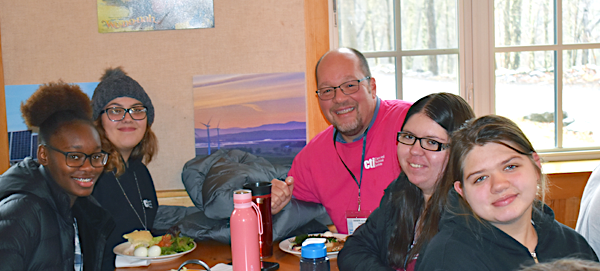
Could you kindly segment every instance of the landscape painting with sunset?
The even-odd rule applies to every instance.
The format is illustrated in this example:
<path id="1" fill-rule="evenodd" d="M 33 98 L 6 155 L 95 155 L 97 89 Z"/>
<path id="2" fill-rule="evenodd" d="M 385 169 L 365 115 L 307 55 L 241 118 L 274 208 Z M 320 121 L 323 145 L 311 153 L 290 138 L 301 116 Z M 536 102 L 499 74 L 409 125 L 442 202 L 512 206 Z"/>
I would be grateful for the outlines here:
<path id="1" fill-rule="evenodd" d="M 305 80 L 304 73 L 268 73 L 264 74 L 215 75 L 197 75 L 193 79 L 194 115 L 195 147 L 197 156 L 207 156 L 222 148 L 227 149 L 238 149 L 264 158 L 273 163 L 289 164 L 295 156 L 306 144 L 306 123 Z"/>

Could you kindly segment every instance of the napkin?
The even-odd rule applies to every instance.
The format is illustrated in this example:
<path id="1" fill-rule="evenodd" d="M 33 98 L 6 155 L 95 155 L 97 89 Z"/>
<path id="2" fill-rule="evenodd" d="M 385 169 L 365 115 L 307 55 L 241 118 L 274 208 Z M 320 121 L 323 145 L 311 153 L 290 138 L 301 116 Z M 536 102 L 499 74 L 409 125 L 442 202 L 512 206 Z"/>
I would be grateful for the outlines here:
<path id="1" fill-rule="evenodd" d="M 115 266 L 118 268 L 123 267 L 129 267 L 146 266 L 150 265 L 150 260 L 138 259 L 131 257 L 125 257 L 117 254 L 115 262 Z"/>

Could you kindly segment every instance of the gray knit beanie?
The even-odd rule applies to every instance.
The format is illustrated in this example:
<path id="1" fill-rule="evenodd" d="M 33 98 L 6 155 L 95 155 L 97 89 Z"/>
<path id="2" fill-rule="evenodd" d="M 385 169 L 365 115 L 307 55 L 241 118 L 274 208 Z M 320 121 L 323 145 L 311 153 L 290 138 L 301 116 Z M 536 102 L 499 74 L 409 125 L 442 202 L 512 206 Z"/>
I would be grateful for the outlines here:
<path id="1" fill-rule="evenodd" d="M 92 97 L 93 119 L 96 120 L 100 115 L 107 104 L 114 99 L 121 97 L 129 97 L 139 100 L 143 105 L 147 107 L 147 121 L 149 126 L 151 126 L 154 120 L 154 108 L 150 98 L 140 84 L 125 73 L 120 66 L 116 68 L 110 68 L 106 70 L 94 92 Z"/>

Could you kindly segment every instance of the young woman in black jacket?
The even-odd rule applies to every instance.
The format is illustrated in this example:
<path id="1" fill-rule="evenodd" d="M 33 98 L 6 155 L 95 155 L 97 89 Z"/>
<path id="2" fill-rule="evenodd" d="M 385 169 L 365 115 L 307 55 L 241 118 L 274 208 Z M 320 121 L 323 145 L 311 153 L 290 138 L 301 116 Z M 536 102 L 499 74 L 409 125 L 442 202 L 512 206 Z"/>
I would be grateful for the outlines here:
<path id="1" fill-rule="evenodd" d="M 404 124 L 397 136 L 397 154 L 402 172 L 398 178 L 388 186 L 379 206 L 347 241 L 338 256 L 338 265 L 341 270 L 413 270 L 420 247 L 437 233 L 437 226 L 423 227 L 424 223 L 435 224 L 439 219 L 443 207 L 436 199 L 430 198 L 447 162 L 448 149 L 452 148 L 450 140 L 450 134 L 466 121 L 474 117 L 474 113 L 468 104 L 459 96 L 447 93 L 436 93 L 424 97 L 413 104 L 407 113 Z"/>
<path id="2" fill-rule="evenodd" d="M 452 146 L 444 178 L 439 184 L 436 193 L 448 195 L 447 208 L 440 222 L 440 232 L 429 242 L 419 258 L 416 270 L 496 270 L 501 271 L 518 270 L 522 267 L 567 257 L 598 261 L 597 256 L 584 238 L 573 230 L 555 220 L 553 211 L 543 203 L 546 182 L 541 170 L 540 158 L 533 148 L 530 142 L 514 122 L 504 117 L 491 115 L 478 118 L 454 133 L 452 137 Z"/>
<path id="3" fill-rule="evenodd" d="M 108 213 L 90 196 L 108 158 L 108 154 L 102 151 L 100 137 L 91 120 L 91 108 L 89 98 L 76 86 L 59 82 L 42 85 L 22 106 L 21 110 L 26 123 L 30 128 L 35 127 L 39 128 L 37 157 L 39 162 L 28 158 L 12 167 L 0 176 L 0 253 L 1 257 L 0 270 L 84 270 L 100 270 L 107 236 L 114 227 L 114 222 Z"/>

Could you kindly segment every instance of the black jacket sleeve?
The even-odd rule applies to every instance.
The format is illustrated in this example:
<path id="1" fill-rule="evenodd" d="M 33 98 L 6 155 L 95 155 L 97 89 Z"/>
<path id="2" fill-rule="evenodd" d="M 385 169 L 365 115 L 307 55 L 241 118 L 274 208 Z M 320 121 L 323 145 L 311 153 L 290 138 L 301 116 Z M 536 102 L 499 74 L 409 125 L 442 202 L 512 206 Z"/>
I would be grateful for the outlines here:
<path id="1" fill-rule="evenodd" d="M 0 202 L 0 255 L 2 255 L 2 262 L 0 265 L 0 270 L 25 270 L 35 254 L 40 242 L 39 228 L 42 223 L 39 215 L 43 202 L 39 201 L 36 197 L 29 197 L 22 194 L 13 194 Z"/>

